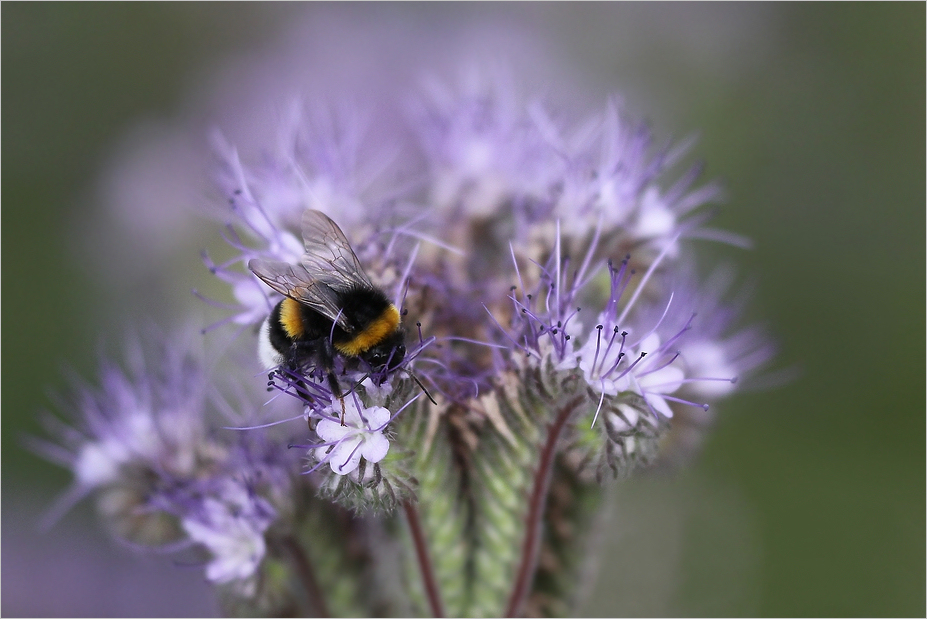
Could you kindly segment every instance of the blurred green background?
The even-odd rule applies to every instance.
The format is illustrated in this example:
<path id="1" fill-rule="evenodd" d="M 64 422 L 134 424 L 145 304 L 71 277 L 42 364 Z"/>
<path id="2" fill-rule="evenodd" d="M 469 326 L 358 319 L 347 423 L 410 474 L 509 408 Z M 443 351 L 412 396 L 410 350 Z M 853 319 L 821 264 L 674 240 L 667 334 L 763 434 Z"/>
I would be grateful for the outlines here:
<path id="1" fill-rule="evenodd" d="M 86 222 L 102 216 L 97 203 L 101 170 L 112 163 L 116 144 L 143 119 L 168 123 L 198 114 L 190 96 L 232 56 L 269 49 L 289 21 L 338 11 L 341 23 L 376 28 L 378 18 L 405 19 L 448 31 L 485 22 L 536 30 L 601 93 L 617 91 L 664 137 L 700 132 L 695 154 L 706 162 L 706 178 L 722 177 L 730 196 L 716 224 L 754 239 L 755 250 L 702 247 L 736 263 L 759 283 L 751 317 L 768 321 L 781 344 L 780 365 L 800 368 L 800 377 L 780 389 L 741 395 L 721 406 L 721 418 L 698 461 L 677 477 L 639 480 L 617 489 L 600 575 L 583 612 L 596 615 L 924 616 L 925 610 L 925 440 L 923 320 L 925 247 L 925 5 L 921 3 L 728 5 L 546 4 L 484 5 L 109 4 L 4 3 L 2 26 L 2 322 L 3 615 L 207 614 L 215 612 L 198 570 L 181 569 L 165 558 L 139 560 L 107 540 L 94 523 L 91 506 L 81 505 L 46 535 L 35 530 L 36 515 L 68 484 L 68 474 L 22 449 L 22 436 L 41 432 L 37 415 L 65 385 L 64 366 L 93 379 L 99 342 L 139 311 L 129 293 L 165 285 L 147 273 L 131 284 L 112 284 L 81 255 Z M 195 247 L 176 259 L 190 270 L 200 267 Z"/>

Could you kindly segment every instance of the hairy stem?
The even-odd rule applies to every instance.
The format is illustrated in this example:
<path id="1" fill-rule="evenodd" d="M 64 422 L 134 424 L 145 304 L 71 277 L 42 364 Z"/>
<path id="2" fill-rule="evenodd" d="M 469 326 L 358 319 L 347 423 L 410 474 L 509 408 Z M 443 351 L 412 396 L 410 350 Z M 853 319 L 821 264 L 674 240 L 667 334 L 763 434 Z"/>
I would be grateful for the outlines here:
<path id="1" fill-rule="evenodd" d="M 521 558 L 513 588 L 505 612 L 505 617 L 517 617 L 521 616 L 533 582 L 539 554 L 543 518 L 555 460 L 557 444 L 566 422 L 583 398 L 577 397 L 566 404 L 559 412 L 549 430 L 547 440 L 541 453 L 534 480 L 526 522 L 525 538 L 522 545 Z"/>
<path id="2" fill-rule="evenodd" d="M 428 550 L 415 505 L 407 501 L 403 505 L 412 536 L 417 558 L 421 572 L 424 586 L 433 617 L 444 617 L 444 612 L 439 589 L 435 577 Z"/>
<path id="3" fill-rule="evenodd" d="M 330 617 L 323 593 L 316 578 L 315 573 L 301 545 L 293 536 L 287 536 L 280 540 L 280 545 L 290 557 L 302 583 L 310 606 L 309 611 L 310 616 L 323 617 Z"/>

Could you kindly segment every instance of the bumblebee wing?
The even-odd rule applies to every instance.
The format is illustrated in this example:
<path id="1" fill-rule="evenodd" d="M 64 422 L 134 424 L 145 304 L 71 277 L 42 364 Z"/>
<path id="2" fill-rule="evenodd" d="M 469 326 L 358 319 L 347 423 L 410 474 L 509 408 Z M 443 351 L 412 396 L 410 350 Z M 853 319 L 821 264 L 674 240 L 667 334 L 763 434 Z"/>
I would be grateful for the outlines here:
<path id="1" fill-rule="evenodd" d="M 318 210 L 306 210 L 302 217 L 302 230 L 305 252 L 301 262 L 306 271 L 316 280 L 322 281 L 335 290 L 342 290 L 355 286 L 372 287 L 372 283 L 362 267 L 343 232 L 335 222 Z"/>
<path id="2" fill-rule="evenodd" d="M 247 264 L 253 273 L 275 291 L 315 310 L 348 331 L 349 327 L 340 307 L 338 292 L 326 283 L 315 278 L 302 264 L 294 265 L 285 262 L 257 259 L 253 259 Z"/>

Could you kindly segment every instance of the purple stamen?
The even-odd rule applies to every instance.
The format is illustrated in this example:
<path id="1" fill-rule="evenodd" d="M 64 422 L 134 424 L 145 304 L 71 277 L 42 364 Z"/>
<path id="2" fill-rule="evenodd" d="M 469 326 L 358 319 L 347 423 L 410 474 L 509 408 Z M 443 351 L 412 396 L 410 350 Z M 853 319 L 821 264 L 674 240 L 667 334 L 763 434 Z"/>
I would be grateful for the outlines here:
<path id="1" fill-rule="evenodd" d="M 598 362 L 598 358 L 600 350 L 601 340 L 601 334 L 603 327 L 602 323 L 596 326 L 596 347 L 594 357 L 591 366 L 593 374 L 594 376 L 596 366 Z"/>
<path id="2" fill-rule="evenodd" d="M 631 299 L 625 306 L 623 311 L 616 321 L 619 324 L 623 323 L 627 315 L 645 288 L 648 281 L 669 251 L 675 244 L 681 233 L 680 231 L 670 239 L 664 246 L 660 253 L 649 266 L 634 292 Z"/>
<path id="3" fill-rule="evenodd" d="M 665 394 L 660 395 L 663 399 L 673 401 L 682 404 L 698 408 L 701 408 L 706 411 L 709 409 L 709 404 L 696 402 Z"/>
<path id="4" fill-rule="evenodd" d="M 358 441 L 358 443 L 349 455 L 348 459 L 342 464 L 337 467 L 340 472 L 350 461 L 353 456 L 360 448 L 362 443 Z"/>
<path id="5" fill-rule="evenodd" d="M 222 429 L 238 431 L 261 429 L 274 426 L 304 418 L 303 414 L 284 419 L 275 421 L 265 424 L 241 427 L 229 426 L 223 426 Z"/>
<path id="6" fill-rule="evenodd" d="M 629 374 L 634 368 L 647 354 L 646 352 L 641 352 L 638 358 L 619 374 L 616 378 L 616 380 L 621 378 Z"/>
<path id="7" fill-rule="evenodd" d="M 574 277 L 574 291 L 579 289 L 585 286 L 586 282 L 583 277 L 591 262 L 599 240 L 602 228 L 604 214 L 600 211 L 598 215 L 598 219 L 593 236 L 587 249 L 583 262 Z M 594 272 L 590 277 L 594 277 Z"/>
<path id="8" fill-rule="evenodd" d="M 608 358 L 609 353 L 614 343 L 619 332 L 619 329 L 616 325 L 613 329 L 611 337 L 610 337 L 605 351 L 603 355 L 603 362 L 604 364 L 604 359 Z"/>
<path id="9" fill-rule="evenodd" d="M 642 372 L 641 375 L 645 375 L 653 373 L 663 369 L 668 366 L 672 363 L 680 356 L 680 352 L 678 350 L 674 356 L 662 364 L 654 368 L 652 368 Z"/>
<path id="10" fill-rule="evenodd" d="M 384 423 L 376 429 L 371 429 L 368 431 L 375 432 L 381 432 L 391 423 L 408 407 L 414 402 L 422 396 L 422 392 L 419 393 L 407 402 L 400 408 Z"/>

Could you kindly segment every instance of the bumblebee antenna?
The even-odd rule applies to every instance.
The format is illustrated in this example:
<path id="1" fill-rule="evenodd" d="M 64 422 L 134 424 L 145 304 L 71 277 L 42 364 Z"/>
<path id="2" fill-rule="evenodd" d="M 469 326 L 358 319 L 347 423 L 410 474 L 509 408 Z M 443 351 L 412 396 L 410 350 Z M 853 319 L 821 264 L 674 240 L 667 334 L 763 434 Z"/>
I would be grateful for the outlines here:
<path id="1" fill-rule="evenodd" d="M 437 405 L 437 403 L 423 384 L 414 373 L 406 368 L 401 368 L 421 389 L 432 403 L 433 404 Z M 370 372 L 366 373 L 357 381 L 354 384 L 349 390 L 338 397 L 342 398 L 342 406 L 343 404 L 343 398 L 354 392 L 360 384 L 370 376 Z"/>

